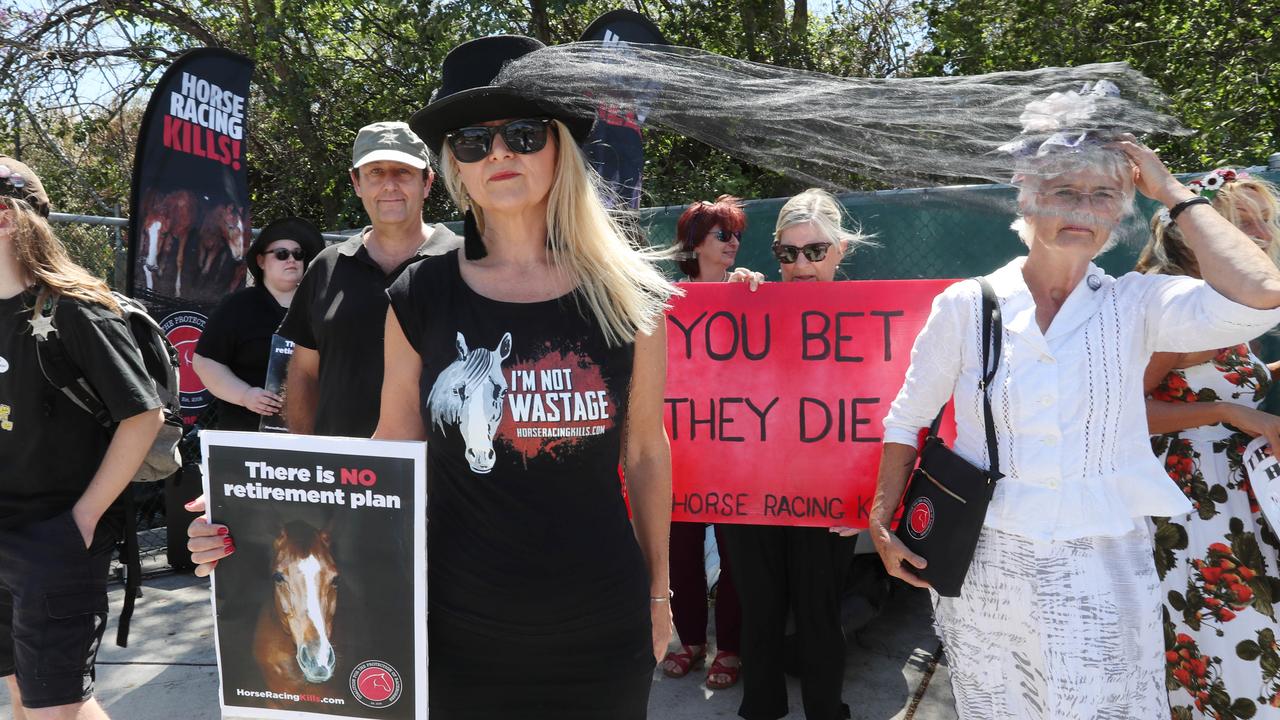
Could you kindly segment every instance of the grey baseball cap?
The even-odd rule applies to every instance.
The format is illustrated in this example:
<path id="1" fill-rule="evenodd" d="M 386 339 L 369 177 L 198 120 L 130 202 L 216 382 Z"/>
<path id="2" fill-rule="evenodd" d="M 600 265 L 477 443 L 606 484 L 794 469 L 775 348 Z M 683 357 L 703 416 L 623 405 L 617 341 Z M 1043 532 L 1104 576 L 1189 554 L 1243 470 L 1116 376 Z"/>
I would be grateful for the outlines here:
<path id="1" fill-rule="evenodd" d="M 352 167 L 357 168 L 368 163 L 378 161 L 391 161 L 403 163 L 419 169 L 428 168 L 429 160 L 428 150 L 423 142 L 410 128 L 407 123 L 401 122 L 385 121 L 371 124 L 360 129 L 353 146 Z"/>

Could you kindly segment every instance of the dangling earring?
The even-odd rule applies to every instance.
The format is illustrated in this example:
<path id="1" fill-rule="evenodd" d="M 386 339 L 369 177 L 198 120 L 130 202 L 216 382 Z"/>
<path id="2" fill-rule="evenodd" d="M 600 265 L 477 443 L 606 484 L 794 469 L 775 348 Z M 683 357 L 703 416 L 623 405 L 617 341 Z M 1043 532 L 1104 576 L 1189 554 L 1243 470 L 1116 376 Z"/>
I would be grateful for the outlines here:
<path id="1" fill-rule="evenodd" d="M 473 211 L 471 210 L 469 198 L 466 200 L 466 211 L 464 215 L 464 253 L 467 260 L 473 261 L 481 259 L 487 256 L 487 251 L 482 240 Z"/>

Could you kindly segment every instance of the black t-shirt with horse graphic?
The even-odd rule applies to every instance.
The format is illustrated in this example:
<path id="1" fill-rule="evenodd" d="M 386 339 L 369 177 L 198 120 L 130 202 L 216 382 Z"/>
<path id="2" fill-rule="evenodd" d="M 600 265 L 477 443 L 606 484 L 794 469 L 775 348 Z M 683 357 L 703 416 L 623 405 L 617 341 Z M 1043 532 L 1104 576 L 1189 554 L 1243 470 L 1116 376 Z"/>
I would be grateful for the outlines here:
<path id="1" fill-rule="evenodd" d="M 428 432 L 429 596 L 434 625 L 438 614 L 491 633 L 539 634 L 585 629 L 633 617 L 648 604 L 648 576 L 623 500 L 618 469 L 633 357 L 633 345 L 608 348 L 599 329 L 572 294 L 555 300 L 531 303 L 505 303 L 480 296 L 462 280 L 456 251 L 412 266 L 387 292 L 406 337 L 422 357 L 421 413 Z"/>

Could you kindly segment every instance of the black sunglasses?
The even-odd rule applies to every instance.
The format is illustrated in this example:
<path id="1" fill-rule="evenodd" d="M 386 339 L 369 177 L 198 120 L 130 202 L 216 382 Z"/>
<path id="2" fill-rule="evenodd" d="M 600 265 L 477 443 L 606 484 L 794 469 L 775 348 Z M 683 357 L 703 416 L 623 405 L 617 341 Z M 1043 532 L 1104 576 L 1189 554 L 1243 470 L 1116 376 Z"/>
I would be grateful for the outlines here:
<path id="1" fill-rule="evenodd" d="M 301 249 L 294 249 L 278 248 L 271 251 L 266 251 L 266 254 L 272 256 L 279 261 L 285 261 L 290 257 L 298 261 L 304 261 L 305 255 Z"/>
<path id="2" fill-rule="evenodd" d="M 465 127 L 446 134 L 445 139 L 456 160 L 463 163 L 474 163 L 482 160 L 490 154 L 494 136 L 500 133 L 507 147 L 514 152 L 522 154 L 536 153 L 545 147 L 551 120 L 546 118 L 539 119 L 520 119 L 496 126 L 479 126 Z"/>
<path id="3" fill-rule="evenodd" d="M 714 233 L 710 233 L 720 242 L 728 242 L 733 239 L 741 240 L 742 232 L 743 231 L 727 232 L 721 229 L 717 229 Z"/>
<path id="4" fill-rule="evenodd" d="M 822 261 L 825 257 L 832 244 L 828 243 L 813 243 L 800 247 L 775 243 L 772 247 L 773 253 L 778 262 L 782 264 L 791 264 L 797 261 L 799 254 L 803 254 L 808 261 L 816 263 Z"/>

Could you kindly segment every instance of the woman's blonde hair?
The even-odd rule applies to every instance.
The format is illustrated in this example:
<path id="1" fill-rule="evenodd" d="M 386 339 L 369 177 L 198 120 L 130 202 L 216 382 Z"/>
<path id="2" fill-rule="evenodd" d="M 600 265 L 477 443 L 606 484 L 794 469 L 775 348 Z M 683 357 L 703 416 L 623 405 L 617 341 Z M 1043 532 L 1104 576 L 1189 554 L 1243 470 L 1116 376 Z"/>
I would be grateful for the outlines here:
<path id="1" fill-rule="evenodd" d="M 72 261 L 64 245 L 56 236 L 47 220 L 25 201 L 0 196 L 0 210 L 9 210 L 13 219 L 12 243 L 19 266 L 26 278 L 38 285 L 37 307 L 42 306 L 50 295 L 66 296 L 85 302 L 101 304 L 117 314 L 121 314 L 121 309 L 106 283 Z"/>
<path id="2" fill-rule="evenodd" d="M 817 188 L 810 188 L 789 199 L 780 210 L 775 224 L 774 243 L 778 242 L 783 231 L 790 227 L 803 224 L 811 224 L 840 251 L 842 260 L 850 255 L 857 247 L 877 245 L 872 235 L 862 233 L 860 226 L 847 216 L 838 200 L 830 192 Z M 846 222 L 852 226 L 852 230 L 846 228 Z"/>
<path id="3" fill-rule="evenodd" d="M 1269 232 L 1265 253 L 1280 267 L 1280 192 L 1275 185 L 1259 177 L 1248 176 L 1225 183 L 1217 192 L 1212 201 L 1214 208 L 1239 228 L 1243 214 L 1250 212 L 1260 218 Z M 1167 210 L 1153 215 L 1150 223 L 1151 235 L 1135 266 L 1137 271 L 1149 274 L 1184 275 L 1199 277 L 1200 271 L 1194 255 L 1188 247 L 1178 225 L 1167 220 Z"/>
<path id="4" fill-rule="evenodd" d="M 603 332 L 607 343 L 614 346 L 634 341 L 638 333 L 652 333 L 661 321 L 669 297 L 681 292 L 663 276 L 656 263 L 661 256 L 659 252 L 641 246 L 635 239 L 638 235 L 629 216 L 609 211 L 601 201 L 604 185 L 574 141 L 568 128 L 558 120 L 553 120 L 557 138 L 557 162 L 547 206 L 548 246 L 553 265 L 564 271 L 574 280 L 578 296 L 584 301 Z M 448 192 L 459 208 L 473 211 L 478 230 L 484 230 L 483 210 L 472 203 L 462 183 L 458 167 L 450 152 L 441 152 L 440 169 Z"/>

